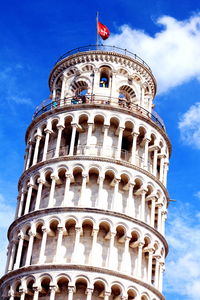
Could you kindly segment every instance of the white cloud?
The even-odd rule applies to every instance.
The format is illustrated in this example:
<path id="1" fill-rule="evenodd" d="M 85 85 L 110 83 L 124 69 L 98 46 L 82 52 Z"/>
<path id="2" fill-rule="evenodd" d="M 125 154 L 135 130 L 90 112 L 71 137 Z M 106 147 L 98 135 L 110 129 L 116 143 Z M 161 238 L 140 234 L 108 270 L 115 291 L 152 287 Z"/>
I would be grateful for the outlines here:
<path id="1" fill-rule="evenodd" d="M 179 127 L 181 135 L 181 138 L 185 144 L 191 145 L 199 149 L 200 149 L 200 102 L 197 102 L 188 109 L 188 111 L 183 114 L 181 118 L 179 123 Z"/>
<path id="2" fill-rule="evenodd" d="M 8 241 L 7 240 L 7 229 L 13 220 L 15 208 L 8 204 L 6 202 L 2 194 L 0 194 L 0 221 L 1 219 L 0 226 L 0 278 L 4 273 L 5 269 L 6 257 Z"/>
<path id="3" fill-rule="evenodd" d="M 199 222 L 193 223 L 198 220 L 193 217 L 187 215 L 188 206 L 183 208 L 183 209 L 175 211 L 171 216 L 171 221 L 168 222 L 168 232 L 167 239 L 169 243 L 170 250 L 165 277 L 165 282 L 166 286 L 165 290 L 170 293 L 177 293 L 180 295 L 184 296 L 184 299 L 196 300 L 200 300 L 200 253 L 199 249 L 200 239 L 200 226 Z M 181 213 L 184 211 L 184 214 Z"/>
<path id="4" fill-rule="evenodd" d="M 153 37 L 141 30 L 132 29 L 130 26 L 126 25 L 121 26 L 119 34 L 112 35 L 106 42 L 106 44 L 118 46 L 129 50 L 138 55 L 147 62 L 152 69 L 155 76 L 158 82 L 158 91 L 162 93 L 191 79 L 200 77 L 200 61 L 199 57 L 200 47 L 200 14 L 196 14 L 189 19 L 183 21 L 179 21 L 169 16 L 162 16 L 157 21 L 157 25 L 161 25 L 161 29 Z"/>

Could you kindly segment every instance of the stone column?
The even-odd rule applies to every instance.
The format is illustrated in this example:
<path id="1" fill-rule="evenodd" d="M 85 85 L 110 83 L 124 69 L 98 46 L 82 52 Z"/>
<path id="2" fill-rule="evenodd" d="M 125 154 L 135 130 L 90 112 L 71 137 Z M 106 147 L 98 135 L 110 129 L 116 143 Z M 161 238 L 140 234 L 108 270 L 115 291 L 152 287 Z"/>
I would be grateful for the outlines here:
<path id="1" fill-rule="evenodd" d="M 56 286 L 50 286 L 50 296 L 49 300 L 55 300 L 55 296 L 57 288 Z"/>
<path id="2" fill-rule="evenodd" d="M 167 179 L 168 167 L 169 163 L 167 162 L 165 162 L 164 165 L 164 170 L 163 183 L 165 187 L 167 184 Z"/>
<path id="3" fill-rule="evenodd" d="M 95 124 L 92 123 L 88 123 L 88 131 L 87 135 L 86 146 L 89 147 L 90 145 L 91 138 L 92 134 L 93 125 Z"/>
<path id="4" fill-rule="evenodd" d="M 77 126 L 74 124 L 70 125 L 72 126 L 72 130 L 71 141 L 70 146 L 69 155 L 73 155 L 74 153 L 74 146 L 75 142 L 76 130 Z"/>
<path id="5" fill-rule="evenodd" d="M 75 288 L 73 287 L 68 287 L 68 300 L 73 300 L 73 294 L 75 290 Z"/>
<path id="6" fill-rule="evenodd" d="M 76 233 L 75 238 L 74 250 L 72 256 L 72 262 L 76 262 L 77 261 L 78 253 L 78 248 L 80 240 L 81 229 L 80 227 L 76 227 L 75 229 Z"/>
<path id="7" fill-rule="evenodd" d="M 149 154 L 148 150 L 148 146 L 150 141 L 151 140 L 146 138 L 145 140 L 144 153 L 144 169 L 148 171 L 148 152 Z"/>
<path id="8" fill-rule="evenodd" d="M 26 201 L 25 209 L 24 214 L 27 214 L 29 212 L 31 200 L 32 192 L 34 186 L 32 182 L 29 182 L 28 185 L 28 191 Z"/>
<path id="9" fill-rule="evenodd" d="M 87 179 L 88 174 L 82 174 L 82 181 L 81 192 L 79 202 L 79 206 L 84 206 L 84 202 L 85 194 Z"/>
<path id="10" fill-rule="evenodd" d="M 15 296 L 13 291 L 9 291 L 9 300 L 14 300 L 14 296 Z"/>
<path id="11" fill-rule="evenodd" d="M 21 233 L 20 232 L 18 236 L 19 238 L 18 247 L 17 252 L 16 259 L 14 267 L 14 269 L 18 269 L 20 266 L 21 257 L 22 253 L 24 238 L 24 236 L 22 232 Z"/>
<path id="12" fill-rule="evenodd" d="M 118 192 L 119 188 L 119 183 L 121 179 L 115 178 L 114 181 L 114 190 L 112 202 L 112 208 L 113 210 L 117 210 L 117 204 L 119 203 L 116 203 L 117 199 Z"/>
<path id="13" fill-rule="evenodd" d="M 43 154 L 42 161 L 45 161 L 46 159 L 48 147 L 50 134 L 52 133 L 52 131 L 46 128 L 45 130 L 44 130 L 46 134 L 45 137 L 45 141 L 44 145 Z"/>
<path id="14" fill-rule="evenodd" d="M 101 198 L 103 187 L 103 183 L 105 178 L 101 176 L 99 176 L 98 181 L 99 185 L 98 194 L 96 205 L 97 209 L 98 207 L 102 208 L 101 199 L 103 198 Z"/>
<path id="15" fill-rule="evenodd" d="M 53 202 L 54 200 L 54 194 L 55 190 L 56 182 L 58 179 L 58 177 L 56 175 L 52 174 L 51 177 L 52 180 L 51 185 L 49 196 L 48 208 L 52 208 L 54 204 Z"/>
<path id="16" fill-rule="evenodd" d="M 10 256 L 8 260 L 8 272 L 12 270 L 13 269 L 13 265 L 16 251 L 17 246 L 16 248 L 17 241 L 15 240 L 14 240 L 10 243 L 12 243 Z"/>
<path id="17" fill-rule="evenodd" d="M 35 209 L 33 210 L 38 210 L 40 206 L 41 198 L 42 190 L 44 183 L 45 185 L 45 180 L 41 179 L 43 178 L 38 178 L 38 187 L 36 199 L 35 205 Z"/>
<path id="18" fill-rule="evenodd" d="M 161 229 L 161 234 L 164 235 L 165 235 L 165 221 L 167 218 L 167 211 L 165 210 L 161 212 L 161 224 L 162 222 Z"/>
<path id="19" fill-rule="evenodd" d="M 162 203 L 158 203 L 156 206 L 158 207 L 158 214 L 157 225 L 157 229 L 160 233 L 161 232 L 162 226 L 162 220 L 161 219 L 162 215 L 160 214 L 162 214 L 162 210 L 163 204 Z"/>
<path id="20" fill-rule="evenodd" d="M 131 163 L 135 165 L 136 163 L 136 145 L 138 134 L 139 133 L 134 132 L 132 133 L 133 135 L 132 149 L 131 152 Z"/>
<path id="21" fill-rule="evenodd" d="M 32 141 L 29 141 L 28 158 L 27 156 L 27 158 L 25 170 L 27 170 L 28 169 L 30 165 L 30 161 L 32 153 L 32 147 L 33 149 L 32 145 Z"/>
<path id="22" fill-rule="evenodd" d="M 91 300 L 92 299 L 92 295 L 93 291 L 92 289 L 87 288 L 86 293 L 87 295 L 86 300 Z"/>
<path id="23" fill-rule="evenodd" d="M 131 237 L 126 236 L 125 239 L 124 251 L 123 256 L 123 270 L 126 271 L 127 269 L 127 264 L 128 266 L 130 262 L 129 249 L 129 243 L 131 239 Z"/>
<path id="24" fill-rule="evenodd" d="M 37 287 L 33 287 L 34 292 L 33 299 L 34 300 L 38 300 L 39 296 L 39 288 Z"/>
<path id="25" fill-rule="evenodd" d="M 163 182 L 164 174 L 164 165 L 165 157 L 167 157 L 163 154 L 164 155 L 160 155 L 160 176 L 159 180 L 162 182 Z"/>
<path id="26" fill-rule="evenodd" d="M 29 240 L 27 252 L 25 266 L 29 266 L 31 263 L 32 251 L 33 247 L 34 237 L 37 235 L 31 231 L 29 233 Z"/>
<path id="27" fill-rule="evenodd" d="M 153 175 L 156 176 L 157 174 L 157 165 L 158 151 L 158 147 L 156 146 L 154 150 L 153 165 Z"/>
<path id="28" fill-rule="evenodd" d="M 116 155 L 116 159 L 120 159 L 121 155 L 121 151 L 122 141 L 124 128 L 123 127 L 119 127 L 119 131 L 118 142 Z"/>
<path id="29" fill-rule="evenodd" d="M 42 232 L 43 232 L 41 245 L 39 257 L 39 264 L 41 264 L 45 262 L 45 252 L 47 237 L 47 228 L 43 227 L 42 228 Z"/>
<path id="30" fill-rule="evenodd" d="M 57 244 L 56 248 L 56 252 L 55 261 L 57 262 L 61 262 L 62 258 L 60 254 L 61 254 L 60 251 L 61 253 L 62 241 L 63 237 L 64 229 L 63 227 L 58 227 L 57 229 L 58 233 Z"/>
<path id="31" fill-rule="evenodd" d="M 159 289 L 158 288 L 159 278 L 159 258 L 161 257 L 156 256 L 155 259 L 156 259 L 155 274 L 155 283 L 154 281 L 155 288 Z"/>
<path id="32" fill-rule="evenodd" d="M 130 182 L 129 183 L 129 192 L 127 200 L 127 204 L 126 213 L 127 214 L 130 216 L 135 217 L 135 208 L 133 196 L 133 191 L 135 184 Z M 134 205 L 131 205 L 131 201 L 132 203 Z"/>
<path id="33" fill-rule="evenodd" d="M 153 197 L 151 199 L 151 211 L 150 224 L 154 229 L 155 226 L 155 211 L 156 199 L 157 198 Z"/>
<path id="34" fill-rule="evenodd" d="M 145 196 L 147 192 L 146 188 L 145 190 L 144 188 L 141 192 L 141 204 L 140 217 L 141 221 L 143 221 L 144 223 L 145 219 Z"/>
<path id="35" fill-rule="evenodd" d="M 150 285 L 152 281 L 152 265 L 153 255 L 154 249 L 152 248 L 150 248 L 148 253 L 149 253 L 148 259 L 148 263 L 147 276 L 147 280 Z"/>
<path id="36" fill-rule="evenodd" d="M 25 298 L 25 294 L 26 292 L 23 288 L 20 292 L 21 296 L 20 294 L 20 300 L 24 300 Z"/>
<path id="37" fill-rule="evenodd" d="M 95 254 L 96 249 L 96 245 L 98 232 L 100 230 L 96 229 L 93 229 L 92 235 L 93 239 L 92 240 L 92 244 L 90 258 L 90 263 L 93 264 L 94 264 L 94 260 L 96 259 L 96 252 Z"/>
<path id="38" fill-rule="evenodd" d="M 38 135 L 37 134 L 36 139 L 35 149 L 34 152 L 33 161 L 32 165 L 35 165 L 37 162 L 38 157 L 39 147 L 42 136 Z"/>
<path id="39" fill-rule="evenodd" d="M 160 262 L 160 266 L 159 270 L 160 268 L 159 281 L 159 290 L 162 294 L 163 284 L 163 274 L 165 270 L 165 266 L 164 261 L 162 261 Z"/>
<path id="40" fill-rule="evenodd" d="M 112 268 L 112 258 L 111 260 L 114 246 L 114 241 L 116 233 L 112 232 L 111 231 L 110 242 L 109 249 L 108 262 L 108 266 L 111 270 Z"/>
<path id="41" fill-rule="evenodd" d="M 26 192 L 24 188 L 22 188 L 21 191 L 20 197 L 18 210 L 17 214 L 17 218 L 21 217 L 22 213 L 22 211 L 24 200 L 25 194 Z"/>
<path id="42" fill-rule="evenodd" d="M 106 143 L 108 134 L 109 126 L 110 125 L 104 125 L 104 133 L 103 140 L 102 151 L 102 155 L 105 155 L 106 153 Z"/>
<path id="43" fill-rule="evenodd" d="M 142 251 L 144 244 L 143 242 L 139 242 L 138 245 L 138 250 L 137 265 L 137 277 L 140 278 L 141 278 L 141 274 L 142 262 Z"/>
<path id="44" fill-rule="evenodd" d="M 61 125 L 57 125 L 58 131 L 57 140 L 55 153 L 54 158 L 59 157 L 60 146 L 62 134 L 62 132 L 64 128 L 65 127 Z"/>
<path id="45" fill-rule="evenodd" d="M 109 298 L 111 294 L 110 292 L 105 292 L 104 295 L 104 300 L 109 300 Z"/>
<path id="46" fill-rule="evenodd" d="M 65 207 L 69 205 L 68 200 L 69 202 L 69 194 L 71 179 L 72 175 L 68 173 L 65 173 L 66 181 L 65 186 L 64 197 L 63 202 L 63 206 Z"/>

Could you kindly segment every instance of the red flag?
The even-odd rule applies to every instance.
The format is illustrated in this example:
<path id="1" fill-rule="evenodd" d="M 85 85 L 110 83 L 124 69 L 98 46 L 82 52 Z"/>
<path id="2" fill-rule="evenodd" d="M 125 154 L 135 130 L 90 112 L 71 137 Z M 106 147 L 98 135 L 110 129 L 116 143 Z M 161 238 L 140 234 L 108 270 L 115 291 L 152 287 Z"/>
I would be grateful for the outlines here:
<path id="1" fill-rule="evenodd" d="M 110 32 L 108 28 L 104 25 L 98 21 L 98 33 L 101 37 L 104 41 L 105 40 L 110 36 Z"/>

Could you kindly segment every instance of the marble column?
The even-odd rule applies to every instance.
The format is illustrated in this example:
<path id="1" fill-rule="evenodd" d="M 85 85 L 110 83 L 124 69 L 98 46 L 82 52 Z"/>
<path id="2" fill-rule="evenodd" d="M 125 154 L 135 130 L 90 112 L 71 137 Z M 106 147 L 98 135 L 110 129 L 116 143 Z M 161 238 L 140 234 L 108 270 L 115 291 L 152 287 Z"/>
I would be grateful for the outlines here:
<path id="1" fill-rule="evenodd" d="M 154 150 L 153 163 L 153 175 L 156 176 L 157 174 L 157 167 L 158 153 L 158 147 L 156 146 Z"/>
<path id="2" fill-rule="evenodd" d="M 120 159 L 121 155 L 121 151 L 122 141 L 124 128 L 123 127 L 119 127 L 118 143 L 117 148 L 116 155 L 116 159 Z"/>
<path id="3" fill-rule="evenodd" d="M 133 195 L 133 191 L 135 184 L 130 182 L 129 183 L 129 188 L 127 201 L 126 214 L 130 216 L 135 217 L 135 208 Z"/>
<path id="4" fill-rule="evenodd" d="M 97 239 L 98 231 L 100 230 L 96 229 L 93 229 L 92 236 L 92 244 L 90 258 L 90 262 L 92 265 L 96 262 L 93 260 L 96 260 L 96 247 Z"/>
<path id="5" fill-rule="evenodd" d="M 55 261 L 57 262 L 61 262 L 63 258 L 62 257 L 61 253 L 62 251 L 61 246 L 62 248 L 62 243 L 64 231 L 64 228 L 62 227 L 58 227 L 57 229 L 58 233 L 57 244 L 56 248 L 56 252 Z"/>
<path id="6" fill-rule="evenodd" d="M 98 181 L 99 187 L 98 191 L 98 195 L 96 205 L 97 209 L 98 207 L 103 208 L 102 205 L 101 200 L 102 198 L 103 184 L 105 177 L 101 176 L 99 176 Z"/>
<path id="7" fill-rule="evenodd" d="M 139 242 L 138 245 L 138 249 L 137 264 L 137 277 L 140 278 L 141 278 L 142 264 L 142 251 L 144 244 L 143 242 Z"/>
<path id="8" fill-rule="evenodd" d="M 44 145 L 43 154 L 42 161 L 45 161 L 46 159 L 48 148 L 49 141 L 50 135 L 52 132 L 52 131 L 46 128 L 45 130 L 44 130 L 46 134 L 45 137 L 45 141 Z"/>
<path id="9" fill-rule="evenodd" d="M 115 178 L 114 181 L 114 191 L 112 201 L 112 208 L 115 212 L 117 210 L 118 202 L 117 204 L 118 199 L 117 194 L 118 196 L 119 187 L 119 183 L 121 179 Z"/>
<path id="10" fill-rule="evenodd" d="M 139 133 L 133 132 L 133 139 L 132 143 L 131 158 L 131 163 L 135 165 L 136 163 L 136 145 L 138 134 Z"/>
<path id="11" fill-rule="evenodd" d="M 65 127 L 61 125 L 57 125 L 58 131 L 57 135 L 57 139 L 55 153 L 54 158 L 59 157 L 60 146 L 61 142 L 62 133 L 64 128 Z"/>
<path id="12" fill-rule="evenodd" d="M 109 125 L 104 125 L 104 133 L 103 140 L 102 151 L 102 155 L 106 155 L 106 145 L 108 133 L 109 127 Z"/>
<path id="13" fill-rule="evenodd" d="M 68 300 L 73 300 L 73 294 L 75 290 L 75 288 L 73 287 L 68 287 Z"/>
<path id="14" fill-rule="evenodd" d="M 38 178 L 38 187 L 36 199 L 35 206 L 34 210 L 38 210 L 40 206 L 41 200 L 42 190 L 44 183 L 45 185 L 45 180 L 41 178 Z"/>
<path id="15" fill-rule="evenodd" d="M 33 245 L 34 239 L 36 235 L 37 234 L 31 231 L 29 233 L 29 239 L 27 252 L 25 266 L 29 266 L 31 263 L 31 259 L 32 255 Z"/>
<path id="16" fill-rule="evenodd" d="M 52 180 L 51 185 L 49 196 L 48 208 L 52 208 L 54 205 L 54 196 L 56 184 L 57 180 L 59 179 L 56 175 L 52 174 L 51 177 Z"/>
<path id="17" fill-rule="evenodd" d="M 62 204 L 64 207 L 70 206 L 69 205 L 69 196 L 70 186 L 72 175 L 68 173 L 65 173 L 66 181 L 65 185 L 64 198 Z"/>
<path id="18" fill-rule="evenodd" d="M 48 232 L 47 233 L 47 228 L 43 227 L 42 228 L 42 232 L 43 232 L 41 245 L 39 257 L 39 264 L 41 264 L 45 262 L 45 251 L 47 238 Z"/>
<path id="19" fill-rule="evenodd" d="M 31 200 L 32 192 L 34 185 L 31 181 L 27 184 L 28 188 L 28 192 L 27 195 L 25 208 L 24 213 L 25 214 L 27 214 L 29 212 Z"/>
<path id="20" fill-rule="evenodd" d="M 42 136 L 38 135 L 37 134 L 36 139 L 35 149 L 34 152 L 33 161 L 32 165 L 35 165 L 37 163 L 38 157 L 39 147 Z"/>
<path id="21" fill-rule="evenodd" d="M 23 246 L 24 240 L 24 235 L 23 233 L 19 233 L 18 237 L 19 237 L 18 247 L 17 251 L 16 260 L 15 262 L 14 269 L 18 269 L 20 266 L 21 259 Z"/>
<path id="22" fill-rule="evenodd" d="M 144 169 L 148 171 L 148 155 L 149 151 L 148 153 L 148 148 L 150 140 L 151 139 L 147 139 L 146 137 L 145 141 L 144 152 Z"/>
<path id="23" fill-rule="evenodd" d="M 30 161 L 31 159 L 33 146 L 32 145 L 32 141 L 29 141 L 28 158 L 27 156 L 27 158 L 25 170 L 27 170 L 28 169 L 30 165 Z"/>
<path id="24" fill-rule="evenodd" d="M 82 183 L 80 197 L 79 202 L 79 206 L 83 206 L 86 204 L 84 203 L 85 197 L 85 193 L 87 180 L 88 174 L 82 174 Z"/>
<path id="25" fill-rule="evenodd" d="M 73 124 L 71 125 L 72 127 L 72 132 L 70 146 L 69 155 L 73 155 L 74 153 L 74 147 L 75 143 L 76 131 L 77 125 Z"/>
<path id="26" fill-rule="evenodd" d="M 152 265 L 153 255 L 154 249 L 152 248 L 150 248 L 148 252 L 149 254 L 148 259 L 148 263 L 147 276 L 147 280 L 150 285 L 152 282 Z"/>
<path id="27" fill-rule="evenodd" d="M 81 228 L 80 227 L 76 227 L 75 230 L 76 231 L 75 238 L 74 250 L 72 256 L 72 262 L 76 262 L 78 257 L 78 248 L 80 241 Z"/>
<path id="28" fill-rule="evenodd" d="M 111 231 L 110 242 L 109 249 L 108 262 L 108 266 L 111 270 L 112 268 L 112 256 L 114 245 L 114 241 L 116 233 L 112 232 Z"/>

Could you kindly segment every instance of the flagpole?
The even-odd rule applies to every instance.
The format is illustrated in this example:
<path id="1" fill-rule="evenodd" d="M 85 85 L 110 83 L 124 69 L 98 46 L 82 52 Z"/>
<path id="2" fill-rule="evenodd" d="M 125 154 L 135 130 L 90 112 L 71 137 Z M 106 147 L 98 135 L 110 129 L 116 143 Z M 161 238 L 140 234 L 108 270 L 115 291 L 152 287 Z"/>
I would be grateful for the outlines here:
<path id="1" fill-rule="evenodd" d="M 96 48 L 98 51 L 98 25 L 99 17 L 99 13 L 97 10 L 96 17 Z"/>

